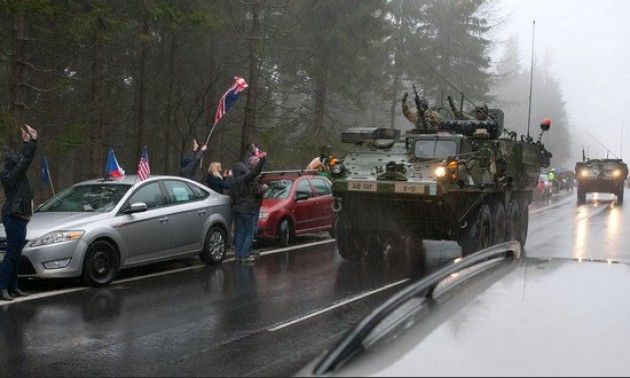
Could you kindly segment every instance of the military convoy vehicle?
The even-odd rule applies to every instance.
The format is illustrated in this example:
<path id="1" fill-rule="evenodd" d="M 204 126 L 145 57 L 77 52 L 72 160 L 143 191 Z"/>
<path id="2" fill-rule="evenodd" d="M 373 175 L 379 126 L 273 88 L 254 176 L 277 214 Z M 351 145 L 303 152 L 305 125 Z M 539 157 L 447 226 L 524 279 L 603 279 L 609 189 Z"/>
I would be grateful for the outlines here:
<path id="1" fill-rule="evenodd" d="M 549 166 L 551 155 L 541 142 L 542 130 L 536 143 L 531 137 L 522 137 L 518 140 L 515 132 L 503 131 L 503 112 L 497 109 L 490 109 L 491 120 L 445 120 L 434 130 L 415 131 L 401 136 L 400 130 L 376 128 L 353 128 L 342 133 L 342 142 L 355 144 L 354 151 L 346 156 L 332 170 L 336 235 L 339 252 L 345 259 L 356 259 L 367 253 L 383 251 L 386 245 L 395 245 L 402 234 L 417 240 L 430 239 L 458 241 L 465 255 L 496 243 L 508 240 L 517 240 L 524 245 L 527 237 L 528 223 L 528 210 L 541 168 Z M 550 122 L 540 125 L 544 132 L 549 129 Z"/>
<path id="2" fill-rule="evenodd" d="M 624 182 L 628 176 L 628 166 L 620 159 L 584 159 L 584 161 L 576 163 L 575 171 L 575 175 L 577 179 L 577 200 L 578 204 L 583 204 L 586 200 L 586 194 L 593 192 L 611 193 L 617 196 L 617 204 L 622 205 L 624 197 Z"/>

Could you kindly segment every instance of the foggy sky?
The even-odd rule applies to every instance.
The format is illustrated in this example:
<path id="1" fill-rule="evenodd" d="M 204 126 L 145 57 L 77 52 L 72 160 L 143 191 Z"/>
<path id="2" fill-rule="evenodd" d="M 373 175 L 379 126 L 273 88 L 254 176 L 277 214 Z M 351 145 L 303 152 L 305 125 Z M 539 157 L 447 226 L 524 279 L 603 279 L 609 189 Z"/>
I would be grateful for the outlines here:
<path id="1" fill-rule="evenodd" d="M 586 130 L 619 155 L 621 147 L 621 125 L 624 121 L 624 137 L 623 156 L 630 160 L 630 94 L 630 1 L 617 0 L 500 0 L 498 6 L 502 15 L 508 15 L 496 38 L 507 40 L 510 35 L 516 35 L 520 44 L 520 55 L 524 66 L 529 67 L 530 59 L 532 20 L 536 19 L 536 61 L 557 77 L 562 87 L 572 130 L 588 138 Z M 592 158 L 605 157 L 606 151 L 595 142 L 588 144 Z M 581 146 L 573 146 L 575 151 L 581 150 Z"/>

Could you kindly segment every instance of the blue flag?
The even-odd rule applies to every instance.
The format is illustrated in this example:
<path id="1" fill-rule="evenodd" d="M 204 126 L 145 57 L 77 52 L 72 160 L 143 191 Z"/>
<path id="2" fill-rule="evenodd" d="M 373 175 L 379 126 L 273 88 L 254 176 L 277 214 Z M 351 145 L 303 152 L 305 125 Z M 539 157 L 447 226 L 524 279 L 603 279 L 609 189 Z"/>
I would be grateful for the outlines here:
<path id="1" fill-rule="evenodd" d="M 41 180 L 42 184 L 49 186 L 51 185 L 50 171 L 47 159 L 44 153 L 42 151 L 40 154 L 40 166 Z"/>

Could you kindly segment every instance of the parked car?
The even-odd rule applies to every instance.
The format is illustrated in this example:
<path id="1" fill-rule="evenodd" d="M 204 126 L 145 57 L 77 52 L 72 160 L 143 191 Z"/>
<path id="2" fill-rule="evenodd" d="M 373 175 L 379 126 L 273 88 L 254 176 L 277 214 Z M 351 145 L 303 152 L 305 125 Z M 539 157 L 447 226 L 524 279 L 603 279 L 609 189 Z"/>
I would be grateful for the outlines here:
<path id="1" fill-rule="evenodd" d="M 315 172 L 305 171 L 276 171 L 276 172 L 262 172 L 262 181 L 269 186 L 262 203 L 258 228 L 257 239 L 276 239 L 282 247 L 289 245 L 296 235 L 320 231 L 328 231 L 332 233 L 333 226 L 332 197 L 331 183 L 327 178 L 320 176 Z"/>
<path id="2" fill-rule="evenodd" d="M 216 193 L 193 181 L 178 177 L 154 176 L 144 181 L 138 181 L 136 176 L 127 176 L 118 181 L 100 179 L 87 181 L 74 185 L 50 199 L 37 208 L 27 228 L 27 241 L 20 264 L 20 275 L 47 278 L 81 277 L 86 284 L 93 286 L 107 285 L 115 278 L 119 270 L 170 259 L 186 257 L 198 254 L 205 263 L 217 264 L 222 261 L 229 246 L 229 237 L 231 233 L 231 209 L 229 197 Z M 6 248 L 6 235 L 4 227 L 0 225 L 0 255 Z"/>

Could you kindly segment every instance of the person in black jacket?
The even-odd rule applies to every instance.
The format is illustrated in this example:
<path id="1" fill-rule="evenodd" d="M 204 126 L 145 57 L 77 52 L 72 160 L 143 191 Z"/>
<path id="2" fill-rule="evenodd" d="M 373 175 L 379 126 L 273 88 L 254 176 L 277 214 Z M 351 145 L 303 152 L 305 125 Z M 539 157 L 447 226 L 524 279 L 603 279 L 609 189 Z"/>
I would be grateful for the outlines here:
<path id="1" fill-rule="evenodd" d="M 221 174 L 222 167 L 220 162 L 212 162 L 209 166 L 208 172 L 205 181 L 205 185 L 214 191 L 218 193 L 223 194 L 229 189 L 229 181 L 224 178 Z"/>
<path id="2" fill-rule="evenodd" d="M 4 168 L 0 173 L 0 179 L 6 196 L 6 200 L 2 207 L 2 221 L 4 225 L 7 239 L 7 247 L 6 254 L 0 268 L 0 300 L 10 301 L 15 297 L 27 295 L 19 289 L 17 278 L 18 274 L 19 262 L 26 239 L 26 227 L 33 213 L 32 204 L 33 195 L 26 173 L 32 162 L 36 149 L 37 131 L 26 124 L 26 130 L 22 129 L 22 137 L 23 143 L 20 153 L 9 151 L 5 154 Z"/>
<path id="3" fill-rule="evenodd" d="M 252 191 L 252 181 L 259 175 L 266 160 L 266 152 L 259 152 L 258 155 L 259 160 L 251 170 L 244 164 L 239 162 L 234 166 L 233 171 L 234 176 L 230 184 L 230 197 L 233 204 L 235 228 L 234 235 L 235 252 L 237 261 L 253 262 L 254 258 L 250 254 L 252 248 L 254 223 L 257 215 L 258 204 L 258 200 Z"/>
<path id="4" fill-rule="evenodd" d="M 197 170 L 199 166 L 204 153 L 207 149 L 206 145 L 199 147 L 196 139 L 193 139 L 193 148 L 192 152 L 185 154 L 183 158 L 181 159 L 180 164 L 179 176 L 190 179 L 195 180 Z"/>

